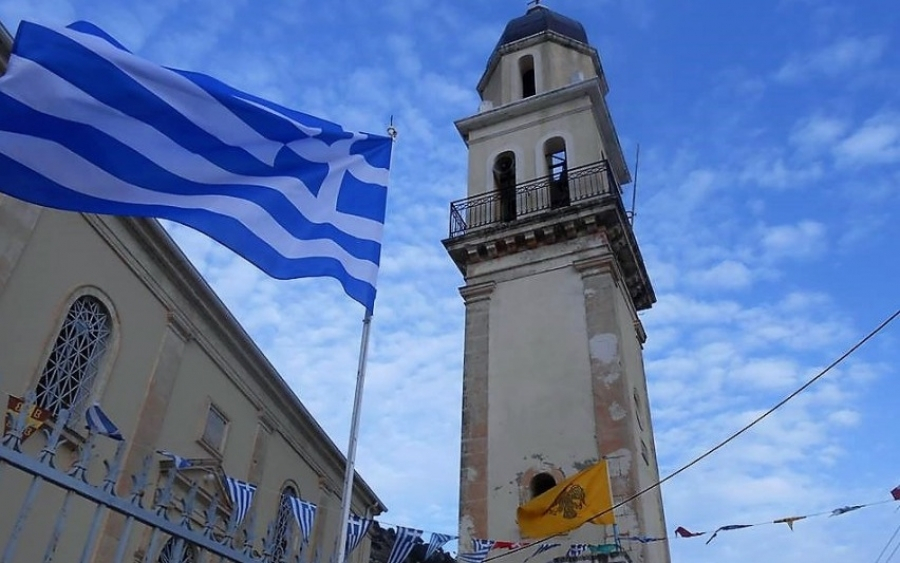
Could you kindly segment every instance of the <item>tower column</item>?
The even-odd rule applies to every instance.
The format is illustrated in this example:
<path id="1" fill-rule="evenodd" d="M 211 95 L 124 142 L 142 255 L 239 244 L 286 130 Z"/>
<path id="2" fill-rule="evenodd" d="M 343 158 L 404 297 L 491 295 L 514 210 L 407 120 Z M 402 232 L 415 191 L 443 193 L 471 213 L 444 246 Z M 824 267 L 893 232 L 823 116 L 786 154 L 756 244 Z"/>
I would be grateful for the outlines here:
<path id="1" fill-rule="evenodd" d="M 463 365 L 464 372 L 463 385 L 460 490 L 460 552 L 470 547 L 472 537 L 487 538 L 488 506 L 488 418 L 489 398 L 488 389 L 490 297 L 496 284 L 492 281 L 463 287 L 460 291 L 465 303 L 465 347 Z"/>
<path id="2" fill-rule="evenodd" d="M 634 397 L 639 393 L 637 382 L 628 375 L 640 361 L 639 355 L 642 336 L 637 330 L 639 323 L 633 307 L 629 306 L 628 290 L 622 279 L 620 268 L 612 255 L 576 261 L 573 266 L 580 272 L 584 283 L 586 324 L 588 329 L 592 386 L 595 415 L 595 428 L 599 454 L 607 459 L 614 502 L 620 502 L 636 494 L 641 486 L 640 475 L 650 470 L 645 451 L 646 447 Z M 651 535 L 646 520 L 647 511 L 642 508 L 647 499 L 640 497 L 616 510 L 619 529 L 622 534 L 637 536 Z M 630 546 L 634 549 L 644 550 L 639 546 Z"/>

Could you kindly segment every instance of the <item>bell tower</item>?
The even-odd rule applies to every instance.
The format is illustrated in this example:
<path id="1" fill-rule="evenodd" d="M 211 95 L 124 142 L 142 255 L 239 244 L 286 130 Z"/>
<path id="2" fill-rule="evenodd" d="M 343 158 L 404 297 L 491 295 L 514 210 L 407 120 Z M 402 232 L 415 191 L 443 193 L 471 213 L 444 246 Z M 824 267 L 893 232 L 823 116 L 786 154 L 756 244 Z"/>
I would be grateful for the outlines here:
<path id="1" fill-rule="evenodd" d="M 621 197 L 621 187 L 631 179 L 605 99 L 608 87 L 597 51 L 591 47 L 582 24 L 537 4 L 508 23 L 477 86 L 482 101 L 478 113 L 455 123 L 468 148 L 468 197 L 451 204 L 449 237 L 443 243 L 466 280 L 460 291 L 466 307 L 460 503 L 460 552 L 470 551 L 471 538 L 533 542 L 542 538 L 522 538 L 516 522 L 516 507 L 600 459 L 607 458 L 614 501 L 622 501 L 659 479 L 642 356 L 645 334 L 636 312 L 652 307 L 655 296 Z M 548 556 L 561 556 L 568 544 L 610 545 L 622 537 L 666 537 L 661 497 L 658 488 L 616 510 L 617 527 L 587 524 L 558 540 L 564 545 Z M 669 563 L 667 542 L 620 541 L 621 549 L 610 561 Z M 520 562 L 534 550 L 526 550 L 503 559 L 510 563 Z"/>

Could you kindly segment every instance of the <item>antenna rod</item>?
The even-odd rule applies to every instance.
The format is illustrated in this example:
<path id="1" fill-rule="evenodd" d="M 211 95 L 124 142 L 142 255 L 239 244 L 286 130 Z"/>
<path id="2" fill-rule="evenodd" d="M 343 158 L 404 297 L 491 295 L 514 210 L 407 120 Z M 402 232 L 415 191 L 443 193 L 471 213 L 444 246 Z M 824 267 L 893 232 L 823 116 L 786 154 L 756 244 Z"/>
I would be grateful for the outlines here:
<path id="1" fill-rule="evenodd" d="M 634 224 L 635 217 L 636 211 L 636 198 L 638 182 L 639 161 L 640 153 L 640 145 L 638 142 L 636 152 L 635 167 L 635 171 L 633 187 L 631 210 L 630 217 L 632 227 Z"/>

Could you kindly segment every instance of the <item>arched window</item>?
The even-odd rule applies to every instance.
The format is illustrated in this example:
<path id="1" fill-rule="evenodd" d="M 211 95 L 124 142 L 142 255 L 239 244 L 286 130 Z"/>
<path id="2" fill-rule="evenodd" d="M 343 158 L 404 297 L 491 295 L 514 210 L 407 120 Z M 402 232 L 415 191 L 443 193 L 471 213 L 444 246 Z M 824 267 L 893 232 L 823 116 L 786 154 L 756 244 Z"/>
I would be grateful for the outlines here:
<path id="1" fill-rule="evenodd" d="M 198 560 L 196 552 L 196 547 L 189 543 L 184 541 L 180 542 L 180 550 L 176 549 L 177 538 L 171 537 L 163 547 L 157 560 L 158 563 L 194 563 Z"/>
<path id="2" fill-rule="evenodd" d="M 498 155 L 494 163 L 493 172 L 495 188 L 499 195 L 499 210 L 500 220 L 504 222 L 516 220 L 516 162 L 514 153 L 508 151 Z"/>
<path id="3" fill-rule="evenodd" d="M 521 77 L 522 89 L 522 99 L 536 95 L 536 85 L 534 63 L 534 58 L 530 55 L 525 55 L 518 60 L 520 77 Z"/>
<path id="4" fill-rule="evenodd" d="M 548 491 L 557 485 L 555 477 L 549 473 L 537 473 L 532 479 L 530 483 L 530 490 L 532 498 L 534 498 Z"/>
<path id="5" fill-rule="evenodd" d="M 570 199 L 568 176 L 568 167 L 565 141 L 560 137 L 554 137 L 544 142 L 544 151 L 550 184 L 550 203 L 553 208 L 569 205 Z"/>
<path id="6" fill-rule="evenodd" d="M 97 298 L 91 295 L 83 295 L 75 300 L 68 311 L 37 385 L 37 402 L 43 408 L 57 415 L 61 409 L 69 409 L 73 420 L 81 416 L 86 408 L 93 384 L 100 368 L 110 340 L 112 329 L 112 317 L 106 306 Z"/>
<path id="7" fill-rule="evenodd" d="M 279 563 L 286 561 L 291 551 L 293 530 L 292 523 L 294 520 L 293 512 L 290 501 L 291 498 L 299 498 L 296 491 L 292 486 L 288 485 L 283 490 L 280 499 L 278 511 L 275 519 L 273 523 L 274 543 L 274 547 L 270 561 Z"/>

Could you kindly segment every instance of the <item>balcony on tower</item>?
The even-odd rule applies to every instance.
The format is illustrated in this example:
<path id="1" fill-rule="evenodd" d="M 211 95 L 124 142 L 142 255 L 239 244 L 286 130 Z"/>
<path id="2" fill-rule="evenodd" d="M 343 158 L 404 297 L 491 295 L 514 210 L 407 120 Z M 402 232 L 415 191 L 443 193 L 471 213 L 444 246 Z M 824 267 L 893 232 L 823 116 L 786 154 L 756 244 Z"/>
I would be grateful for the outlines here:
<path id="1" fill-rule="evenodd" d="M 500 184 L 496 190 L 452 202 L 450 208 L 450 239 L 470 234 L 485 229 L 507 228 L 536 221 L 542 221 L 575 213 L 602 204 L 604 199 L 624 212 L 621 200 L 621 189 L 610 170 L 608 161 L 602 160 L 591 164 L 569 170 L 552 171 L 549 176 L 515 185 Z"/>
<path id="2" fill-rule="evenodd" d="M 617 257 L 637 310 L 650 308 L 655 298 L 622 198 L 622 190 L 606 159 L 588 165 L 552 173 L 544 177 L 517 184 L 503 180 L 503 160 L 498 159 L 496 189 L 452 202 L 450 206 L 449 235 L 443 242 L 460 271 L 465 275 L 468 265 L 602 232 Z"/>

